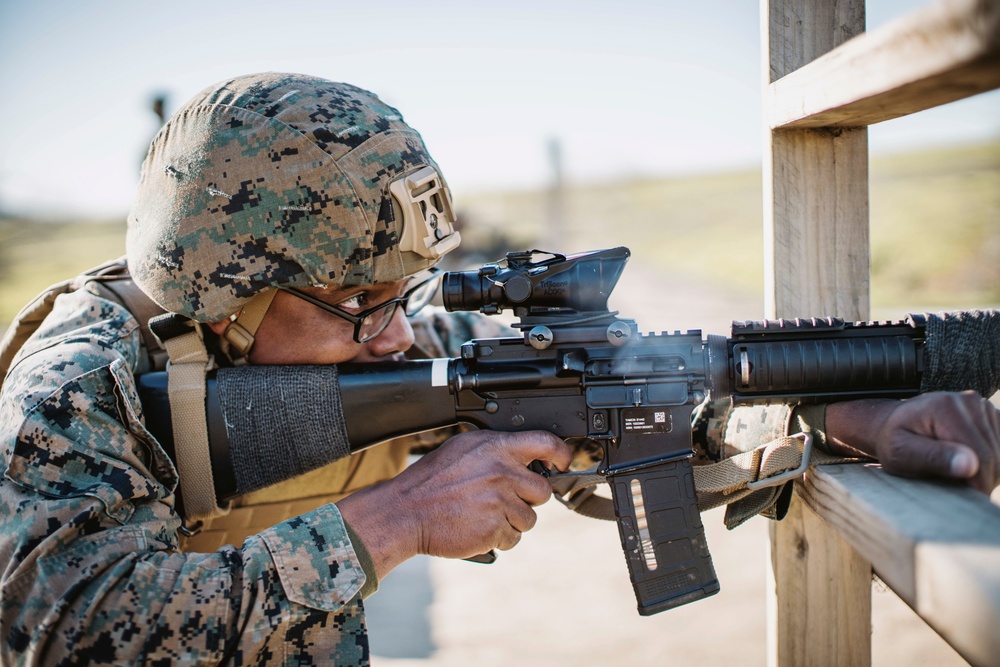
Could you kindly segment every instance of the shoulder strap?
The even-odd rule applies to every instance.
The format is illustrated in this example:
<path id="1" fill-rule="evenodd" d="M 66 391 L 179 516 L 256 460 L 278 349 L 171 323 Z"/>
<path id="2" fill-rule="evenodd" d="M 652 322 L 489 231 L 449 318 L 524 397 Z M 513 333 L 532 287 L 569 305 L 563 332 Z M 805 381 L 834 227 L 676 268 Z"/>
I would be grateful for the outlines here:
<path id="1" fill-rule="evenodd" d="M 228 512 L 228 504 L 221 507 L 217 503 L 206 412 L 206 374 L 214 368 L 213 358 L 207 352 L 202 335 L 202 325 L 171 312 L 153 318 L 151 327 L 170 357 L 167 369 L 168 391 L 174 447 L 174 459 L 180 474 L 180 489 L 184 518 L 189 532 L 200 528 L 200 522 Z"/>

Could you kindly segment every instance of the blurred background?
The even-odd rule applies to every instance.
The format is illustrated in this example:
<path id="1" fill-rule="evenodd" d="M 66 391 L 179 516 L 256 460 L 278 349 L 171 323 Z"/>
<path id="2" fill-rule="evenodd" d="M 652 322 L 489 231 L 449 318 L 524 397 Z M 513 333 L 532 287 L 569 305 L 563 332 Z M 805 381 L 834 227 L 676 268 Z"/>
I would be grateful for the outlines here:
<path id="1" fill-rule="evenodd" d="M 569 0 L 464 3 L 441 0 L 371 4 L 244 1 L 238 5 L 180 0 L 169 5 L 111 0 L 18 2 L 0 1 L 0 250 L 0 329 L 24 301 L 55 278 L 70 275 L 124 249 L 122 229 L 147 144 L 169 113 L 205 86 L 234 75 L 267 70 L 304 72 L 353 83 L 377 92 L 421 132 L 452 186 L 472 261 L 498 258 L 505 249 L 538 245 L 564 251 L 628 244 L 637 262 L 742 291 L 748 305 L 734 319 L 757 317 L 762 304 L 760 48 L 757 3 L 738 0 L 687 3 Z M 1000 302 L 1000 91 L 871 127 L 873 298 L 877 316 L 897 313 L 915 298 L 928 307 Z M 872 0 L 868 12 L 869 30 L 924 4 L 923 0 Z"/>
<path id="2" fill-rule="evenodd" d="M 647 330 L 698 328 L 724 334 L 730 320 L 757 318 L 763 311 L 761 68 L 758 3 L 742 0 L 672 3 L 649 0 L 458 2 L 303 3 L 298 1 L 221 3 L 186 0 L 163 3 L 0 0 L 0 331 L 41 288 L 124 252 L 124 222 L 147 144 L 166 116 L 199 90 L 226 77 L 264 70 L 305 72 L 374 90 L 420 131 L 450 182 L 463 226 L 463 265 L 500 258 L 506 250 L 539 247 L 563 252 L 620 245 L 632 247 L 633 260 L 611 302 Z M 373 662 L 384 665 L 547 664 L 628 660 L 636 665 L 676 662 L 764 664 L 764 522 L 756 520 L 730 534 L 721 529 L 721 515 L 705 514 L 724 592 L 710 600 L 649 619 L 637 617 L 614 526 L 581 519 L 550 503 L 523 545 L 492 567 L 418 559 L 390 576 L 371 604 Z M 1000 305 L 1000 91 L 870 128 L 873 315 L 882 320 L 913 311 Z M 876 664 L 963 664 L 890 594 L 876 592 L 876 638 L 905 636 L 908 642 L 875 641 Z M 918 0 L 872 0 L 867 11 L 870 30 L 925 4 Z"/>

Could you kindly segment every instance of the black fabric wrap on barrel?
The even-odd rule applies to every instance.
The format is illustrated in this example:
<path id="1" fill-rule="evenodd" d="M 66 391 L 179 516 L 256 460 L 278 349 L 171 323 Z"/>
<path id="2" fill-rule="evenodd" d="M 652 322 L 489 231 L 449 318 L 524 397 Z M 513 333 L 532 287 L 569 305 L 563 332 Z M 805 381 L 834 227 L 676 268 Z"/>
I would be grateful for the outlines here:
<path id="1" fill-rule="evenodd" d="M 993 310 L 973 310 L 969 311 L 926 315 L 926 366 L 920 388 L 921 392 L 974 390 L 983 396 L 989 398 L 1000 389 L 1000 312 Z"/>
<path id="2" fill-rule="evenodd" d="M 219 369 L 217 376 L 217 387 L 228 438 L 229 454 L 236 480 L 236 495 L 242 495 L 294 477 L 347 456 L 350 451 L 340 392 L 337 367 L 333 366 L 242 366 Z"/>

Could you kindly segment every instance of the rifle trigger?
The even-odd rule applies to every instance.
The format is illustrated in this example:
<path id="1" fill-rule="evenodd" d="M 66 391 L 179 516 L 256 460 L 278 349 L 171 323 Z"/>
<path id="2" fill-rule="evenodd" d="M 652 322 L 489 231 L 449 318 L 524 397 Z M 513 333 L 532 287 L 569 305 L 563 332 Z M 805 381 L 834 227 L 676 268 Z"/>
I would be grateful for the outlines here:
<path id="1" fill-rule="evenodd" d="M 538 460 L 533 460 L 528 466 L 529 469 L 545 478 L 549 478 L 551 476 L 551 472 L 542 462 Z"/>

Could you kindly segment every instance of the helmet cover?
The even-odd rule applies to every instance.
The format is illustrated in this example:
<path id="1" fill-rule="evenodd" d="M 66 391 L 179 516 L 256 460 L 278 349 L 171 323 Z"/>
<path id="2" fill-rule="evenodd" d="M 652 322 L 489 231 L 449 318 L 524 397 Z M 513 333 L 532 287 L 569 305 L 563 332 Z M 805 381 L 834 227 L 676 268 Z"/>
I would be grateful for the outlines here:
<path id="1" fill-rule="evenodd" d="M 138 191 L 128 219 L 127 252 L 131 275 L 144 292 L 165 309 L 205 323 L 234 315 L 259 292 L 276 287 L 359 286 L 396 281 L 432 263 L 458 243 L 452 224 L 434 225 L 441 252 L 422 251 L 427 259 L 405 262 L 399 246 L 403 231 L 399 207 L 388 186 L 414 172 L 435 175 L 446 200 L 450 195 L 418 132 L 406 125 L 398 111 L 369 92 L 353 86 L 297 74 L 267 73 L 239 77 L 207 88 L 182 107 L 156 135 L 143 164 Z"/>

